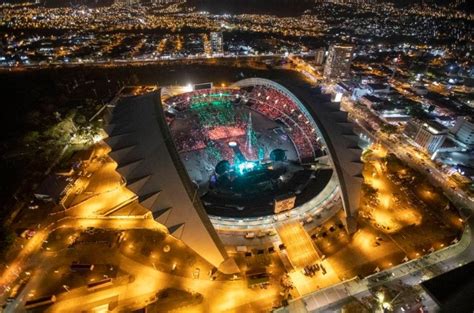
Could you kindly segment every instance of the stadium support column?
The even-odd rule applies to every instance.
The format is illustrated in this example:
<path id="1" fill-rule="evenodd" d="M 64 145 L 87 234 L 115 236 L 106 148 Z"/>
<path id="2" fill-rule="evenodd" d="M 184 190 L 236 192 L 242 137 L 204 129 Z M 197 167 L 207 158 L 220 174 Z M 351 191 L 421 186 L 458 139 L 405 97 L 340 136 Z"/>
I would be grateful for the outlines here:
<path id="1" fill-rule="evenodd" d="M 352 234 L 356 232 L 357 230 L 357 222 L 356 218 L 357 217 L 345 215 L 345 220 L 344 222 L 346 230 L 348 234 Z"/>
<path id="2" fill-rule="evenodd" d="M 360 185 L 357 180 L 352 181 L 352 184 L 347 184 L 346 180 L 339 178 L 343 176 L 338 173 L 340 191 L 340 195 L 343 208 L 344 216 L 342 220 L 345 227 L 346 231 L 349 235 L 355 233 L 357 230 L 357 219 L 360 197 Z M 342 168 L 335 167 L 336 172 Z"/>
<path id="3" fill-rule="evenodd" d="M 218 270 L 223 273 L 228 275 L 240 273 L 240 270 L 238 266 L 233 257 L 228 257 L 219 265 Z"/>
<path id="4" fill-rule="evenodd" d="M 340 186 L 345 218 L 344 219 L 344 223 L 346 230 L 348 234 L 352 234 L 356 232 L 358 227 L 357 222 L 358 211 L 359 207 L 360 197 L 361 179 L 354 177 L 350 184 L 342 182 Z"/>
<path id="5" fill-rule="evenodd" d="M 362 163 L 359 159 L 360 157 L 358 152 L 350 162 L 345 161 L 344 166 L 337 166 L 341 163 L 336 163 L 334 167 L 339 179 L 340 193 L 345 217 L 343 221 L 348 234 L 352 234 L 357 231 L 357 222 L 358 212 L 360 204 L 361 190 L 363 179 L 361 172 L 363 167 Z"/>

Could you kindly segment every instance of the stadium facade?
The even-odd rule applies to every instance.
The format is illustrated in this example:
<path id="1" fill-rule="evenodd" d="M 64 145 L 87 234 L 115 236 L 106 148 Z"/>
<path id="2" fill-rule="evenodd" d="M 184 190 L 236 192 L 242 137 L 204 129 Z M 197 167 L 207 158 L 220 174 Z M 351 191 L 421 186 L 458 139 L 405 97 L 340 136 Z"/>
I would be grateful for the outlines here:
<path id="1" fill-rule="evenodd" d="M 108 136 L 105 140 L 111 149 L 109 155 L 117 164 L 117 171 L 124 177 L 127 187 L 136 194 L 138 203 L 150 211 L 155 220 L 166 227 L 171 235 L 179 239 L 224 273 L 237 273 L 238 269 L 233 259 L 229 257 L 207 212 L 198 194 L 198 190 L 184 167 L 167 123 L 164 107 L 162 101 L 161 88 L 154 92 L 138 96 L 120 98 L 118 102 L 106 112 L 105 119 L 107 123 L 105 130 Z M 236 82 L 231 88 L 245 88 L 259 86 L 277 91 L 292 101 L 306 117 L 314 130 L 324 152 L 324 157 L 328 159 L 337 179 L 345 215 L 346 230 L 351 233 L 356 230 L 355 220 L 359 203 L 359 195 L 362 178 L 361 174 L 362 166 L 360 159 L 361 151 L 357 145 L 358 137 L 352 132 L 352 125 L 347 119 L 347 113 L 340 111 L 339 103 L 331 103 L 329 97 L 320 94 L 309 85 L 288 81 L 279 83 L 266 79 L 252 78 Z"/>

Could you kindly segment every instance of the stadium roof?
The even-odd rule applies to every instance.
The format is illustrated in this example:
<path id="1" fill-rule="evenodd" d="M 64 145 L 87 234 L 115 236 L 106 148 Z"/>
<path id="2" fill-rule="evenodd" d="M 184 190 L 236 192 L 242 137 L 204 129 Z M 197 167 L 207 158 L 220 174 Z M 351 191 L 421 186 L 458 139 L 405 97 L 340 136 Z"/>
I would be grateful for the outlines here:
<path id="1" fill-rule="evenodd" d="M 110 108 L 105 117 L 108 124 L 105 130 L 109 136 L 105 141 L 111 148 L 110 156 L 117 162 L 117 171 L 125 178 L 127 187 L 137 195 L 140 204 L 151 211 L 155 220 L 168 228 L 170 234 L 182 241 L 224 273 L 233 273 L 239 271 L 233 260 L 229 258 L 213 226 L 181 161 L 166 124 L 160 96 L 161 89 L 141 96 L 121 97 L 115 106 Z M 362 164 L 360 160 L 361 151 L 357 145 L 358 138 L 353 132 L 351 123 L 347 121 L 347 113 L 340 111 L 339 104 L 330 102 L 328 97 L 316 93 L 309 85 L 293 80 L 284 83 L 287 88 L 271 80 L 254 78 L 237 82 L 237 86 L 263 85 L 275 88 L 286 95 L 299 106 L 303 113 L 310 116 L 318 135 L 322 140 L 333 164 L 340 184 L 344 208 L 348 219 L 347 227 L 350 232 L 355 231 L 355 217 L 359 204 Z"/>
<path id="2" fill-rule="evenodd" d="M 223 262 L 229 260 L 223 246 L 204 209 L 178 155 L 173 143 L 166 124 L 161 104 L 160 90 L 155 92 L 136 97 L 129 97 L 121 98 L 115 106 L 108 111 L 105 118 L 109 125 L 105 129 L 109 136 L 105 140 L 112 150 L 109 154 L 117 163 L 117 170 L 126 180 L 127 188 L 133 191 L 138 197 L 139 203 L 151 211 L 155 220 L 167 227 L 171 235 L 179 239 L 215 266 L 218 267 L 224 263 L 219 269 L 223 272 L 234 273 L 236 268 L 229 262 Z"/>

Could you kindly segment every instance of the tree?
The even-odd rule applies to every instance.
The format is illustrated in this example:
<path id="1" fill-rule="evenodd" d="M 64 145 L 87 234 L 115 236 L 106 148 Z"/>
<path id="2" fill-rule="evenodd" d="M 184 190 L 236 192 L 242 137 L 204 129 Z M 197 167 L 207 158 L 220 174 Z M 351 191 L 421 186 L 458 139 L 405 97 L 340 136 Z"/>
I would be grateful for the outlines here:
<path id="1" fill-rule="evenodd" d="M 363 183 L 362 185 L 362 189 L 365 194 L 370 197 L 376 195 L 378 191 L 377 189 L 366 183 Z"/>
<path id="2" fill-rule="evenodd" d="M 381 128 L 382 131 L 390 135 L 397 132 L 397 127 L 391 124 L 386 124 L 388 123 L 384 124 L 383 124 Z"/>
<path id="3" fill-rule="evenodd" d="M 132 74 L 130 78 L 130 84 L 133 85 L 138 85 L 140 81 L 137 75 L 136 74 Z"/>
<path id="4" fill-rule="evenodd" d="M 85 124 L 86 122 L 86 117 L 82 114 L 77 114 L 74 119 L 77 124 Z"/>
<path id="5" fill-rule="evenodd" d="M 429 116 L 428 115 L 423 109 L 421 106 L 422 105 L 413 105 L 408 108 L 408 114 L 409 114 L 413 117 L 421 119 L 425 119 Z"/>
<path id="6" fill-rule="evenodd" d="M 40 135 L 38 131 L 30 131 L 24 136 L 23 140 L 26 145 L 31 145 L 37 143 L 40 137 Z"/>
<path id="7" fill-rule="evenodd" d="M 34 110 L 27 113 L 27 115 L 26 120 L 29 125 L 36 126 L 40 125 L 40 123 L 41 115 L 39 111 Z"/>
<path id="8" fill-rule="evenodd" d="M 3 226 L 3 225 L 1 226 L 0 227 L 0 252 L 1 254 L 5 253 L 8 249 L 14 242 L 16 237 L 14 233 L 9 229 Z"/>

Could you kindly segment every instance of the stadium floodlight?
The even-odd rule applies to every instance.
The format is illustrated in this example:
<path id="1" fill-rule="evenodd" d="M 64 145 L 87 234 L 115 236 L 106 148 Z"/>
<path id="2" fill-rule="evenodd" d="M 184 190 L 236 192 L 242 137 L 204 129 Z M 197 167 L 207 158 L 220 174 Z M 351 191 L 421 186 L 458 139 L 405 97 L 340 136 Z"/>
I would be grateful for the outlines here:
<path id="1" fill-rule="evenodd" d="M 97 134 L 93 136 L 93 142 L 96 143 L 100 142 L 103 138 L 103 136 L 99 134 Z"/>
<path id="2" fill-rule="evenodd" d="M 193 87 L 191 83 L 188 83 L 185 87 L 185 92 L 189 92 L 193 91 Z"/>
<path id="3" fill-rule="evenodd" d="M 239 174 L 242 175 L 253 170 L 255 168 L 256 164 L 252 162 L 243 162 L 237 165 L 237 169 Z"/>

